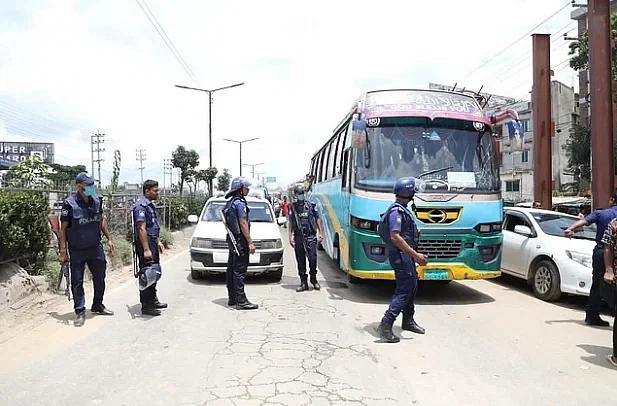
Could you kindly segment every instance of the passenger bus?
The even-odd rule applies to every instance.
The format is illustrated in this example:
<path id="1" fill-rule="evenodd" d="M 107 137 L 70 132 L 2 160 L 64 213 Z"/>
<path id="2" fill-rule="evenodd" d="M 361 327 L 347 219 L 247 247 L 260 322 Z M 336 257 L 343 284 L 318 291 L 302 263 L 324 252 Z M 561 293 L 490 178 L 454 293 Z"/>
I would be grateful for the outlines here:
<path id="1" fill-rule="evenodd" d="M 361 279 L 394 279 L 394 273 L 389 264 L 386 247 L 376 231 L 380 216 L 394 200 L 393 185 L 399 177 L 412 176 L 425 181 L 425 190 L 414 197 L 417 208 L 415 216 L 421 233 L 418 251 L 428 255 L 428 265 L 417 268 L 420 280 L 453 280 L 494 278 L 500 276 L 503 208 L 496 142 L 492 130 L 507 120 L 518 120 L 516 112 L 509 110 L 496 116 L 489 116 L 480 105 L 478 98 L 466 93 L 431 90 L 386 90 L 366 92 L 356 101 L 324 145 L 311 157 L 310 172 L 314 180 L 308 199 L 316 203 L 322 216 L 325 237 L 321 246 L 348 276 L 351 283 Z M 356 141 L 357 134 L 364 134 L 364 140 Z"/>

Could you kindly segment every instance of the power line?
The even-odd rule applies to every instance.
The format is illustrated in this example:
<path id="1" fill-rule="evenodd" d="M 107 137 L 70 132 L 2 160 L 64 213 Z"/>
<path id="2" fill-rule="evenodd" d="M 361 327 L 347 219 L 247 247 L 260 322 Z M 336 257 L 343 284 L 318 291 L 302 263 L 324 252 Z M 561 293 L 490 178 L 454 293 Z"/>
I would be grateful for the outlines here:
<path id="1" fill-rule="evenodd" d="M 500 51 L 495 55 L 481 64 L 463 77 L 462 79 L 469 77 L 469 76 L 485 66 L 492 61 L 501 55 L 506 51 L 519 42 L 535 31 L 539 27 L 551 19 L 572 4 L 572 1 L 568 1 L 565 5 L 560 8 L 555 12 L 538 24 L 515 41 Z"/>
<path id="2" fill-rule="evenodd" d="M 135 0 L 140 7 L 148 19 L 168 48 L 172 53 L 176 59 L 190 78 L 195 82 L 196 79 L 192 71 L 182 56 L 173 43 L 169 38 L 160 24 L 152 12 L 149 8 L 144 0 L 141 1 L 145 4 L 144 5 L 143 7 L 139 0 Z M 146 8 L 149 11 L 147 13 Z M 152 16 L 151 18 L 150 13 Z"/>

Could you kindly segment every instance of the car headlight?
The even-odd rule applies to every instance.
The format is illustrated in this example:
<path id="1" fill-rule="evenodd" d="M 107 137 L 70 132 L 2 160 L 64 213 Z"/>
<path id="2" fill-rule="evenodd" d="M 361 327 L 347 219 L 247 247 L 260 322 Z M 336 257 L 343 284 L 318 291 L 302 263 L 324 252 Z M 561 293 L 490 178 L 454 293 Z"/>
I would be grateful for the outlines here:
<path id="1" fill-rule="evenodd" d="M 264 241 L 262 241 L 261 246 L 262 249 L 278 249 L 282 248 L 282 241 L 283 240 L 279 239 L 278 240 Z"/>
<path id="2" fill-rule="evenodd" d="M 579 252 L 566 250 L 566 255 L 572 260 L 586 267 L 591 268 L 592 268 L 592 256 L 588 254 L 582 253 Z"/>
<path id="3" fill-rule="evenodd" d="M 212 247 L 212 240 L 208 239 L 198 238 L 192 238 L 191 241 L 191 247 L 194 248 L 211 249 Z"/>

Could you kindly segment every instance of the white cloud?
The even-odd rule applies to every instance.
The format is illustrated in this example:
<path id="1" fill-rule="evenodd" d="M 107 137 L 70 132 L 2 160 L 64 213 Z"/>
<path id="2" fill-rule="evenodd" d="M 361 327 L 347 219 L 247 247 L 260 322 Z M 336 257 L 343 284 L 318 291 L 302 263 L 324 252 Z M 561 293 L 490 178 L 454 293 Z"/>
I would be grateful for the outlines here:
<path id="1" fill-rule="evenodd" d="M 215 94 L 213 108 L 214 165 L 238 175 L 238 147 L 221 139 L 261 138 L 244 146 L 244 163 L 267 162 L 261 169 L 287 183 L 306 173 L 311 155 L 327 138 L 348 107 L 362 91 L 383 87 L 427 87 L 429 82 L 459 84 L 520 98 L 531 86 L 531 38 L 524 40 L 461 83 L 463 76 L 564 4 L 562 0 L 508 2 L 508 7 L 492 0 L 427 2 L 391 1 L 380 4 L 366 1 L 317 1 L 305 4 L 280 1 L 232 1 L 221 2 L 149 0 L 148 4 L 199 80 L 192 84 L 134 1 L 79 2 L 70 0 L 47 0 L 0 7 L 0 15 L 5 11 L 19 17 L 0 34 L 0 98 L 33 113 L 67 123 L 83 132 L 81 139 L 39 129 L 38 136 L 55 140 L 58 160 L 90 166 L 89 135 L 98 128 L 107 135 L 103 179 L 110 177 L 113 149 L 120 149 L 123 155 L 122 180 L 135 181 L 139 179 L 135 148 L 147 148 L 146 176 L 162 179 L 162 162 L 179 143 L 199 151 L 203 168 L 208 163 L 207 114 L 207 94 L 173 88 L 175 83 L 213 88 L 244 81 L 245 86 Z M 543 26 L 543 32 L 552 33 L 569 23 L 569 8 Z M 555 65 L 567 57 L 567 45 L 554 52 Z M 567 67 L 557 78 L 572 85 L 573 72 Z M 32 116 L 26 123 L 37 122 Z"/>

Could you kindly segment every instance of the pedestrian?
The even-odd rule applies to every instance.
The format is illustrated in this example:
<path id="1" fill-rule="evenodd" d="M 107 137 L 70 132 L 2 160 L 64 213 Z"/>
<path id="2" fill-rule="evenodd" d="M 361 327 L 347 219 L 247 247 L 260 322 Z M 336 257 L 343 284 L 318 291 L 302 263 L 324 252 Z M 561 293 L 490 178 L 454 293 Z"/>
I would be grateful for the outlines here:
<path id="1" fill-rule="evenodd" d="M 609 209 L 597 210 L 583 218 L 575 222 L 565 230 L 565 236 L 571 238 L 579 228 L 592 224 L 596 224 L 596 235 L 595 239 L 596 243 L 592 255 L 592 283 L 586 308 L 586 313 L 585 324 L 592 326 L 609 326 L 609 322 L 601 319 L 600 312 L 603 306 L 603 298 L 605 266 L 604 255 L 604 245 L 602 241 L 604 235 L 610 222 L 617 217 L 617 191 L 615 191 L 609 200 Z"/>
<path id="2" fill-rule="evenodd" d="M 91 309 L 92 313 L 103 315 L 111 315 L 115 314 L 104 306 L 103 299 L 105 290 L 106 262 L 105 254 L 101 239 L 101 231 L 105 236 L 108 242 L 109 254 L 113 255 L 115 247 L 107 226 L 107 222 L 103 214 L 103 203 L 102 196 L 97 195 L 94 184 L 96 180 L 83 171 L 77 175 L 76 180 L 77 191 L 64 200 L 60 216 L 61 226 L 59 232 L 59 261 L 62 265 L 68 260 L 70 265 L 71 275 L 71 285 L 74 302 L 74 310 L 76 314 L 74 325 L 79 328 L 85 324 L 85 295 L 83 282 L 86 263 L 92 275 L 94 288 L 93 303 Z M 67 243 L 68 245 L 68 259 L 67 256 Z"/>
<path id="3" fill-rule="evenodd" d="M 414 303 L 418 285 L 418 277 L 416 267 L 416 263 L 423 267 L 427 262 L 427 256 L 417 252 L 419 233 L 413 216 L 407 205 L 412 202 L 416 191 L 421 191 L 423 186 L 420 180 L 410 177 L 404 177 L 397 180 L 394 186 L 395 201 L 381 217 L 378 227 L 379 234 L 386 245 L 390 264 L 395 273 L 396 287 L 389 306 L 376 330 L 380 337 L 388 342 L 393 343 L 399 342 L 400 338 L 393 333 L 393 325 L 399 314 L 403 313 L 402 329 L 419 334 L 425 334 L 425 329 L 418 325 L 414 318 L 415 308 Z"/>
<path id="4" fill-rule="evenodd" d="M 603 236 L 602 241 L 604 245 L 604 253 L 605 271 L 603 277 L 603 281 L 607 284 L 607 288 L 611 290 L 611 306 L 613 311 L 617 312 L 617 299 L 616 301 L 617 291 L 616 285 L 617 277 L 617 218 L 614 218 L 609 224 Z M 608 360 L 613 366 L 617 368 L 617 323 L 613 322 L 613 353 L 608 355 Z"/>
<path id="5" fill-rule="evenodd" d="M 283 199 L 281 203 L 280 202 L 281 209 L 281 213 L 287 220 L 288 221 L 284 224 L 284 228 L 287 228 L 287 224 L 289 221 L 289 203 L 287 200 L 287 196 L 283 196 Z"/>
<path id="6" fill-rule="evenodd" d="M 147 267 L 154 265 L 160 265 L 160 255 L 164 250 L 163 243 L 159 240 L 160 234 L 160 226 L 156 209 L 153 202 L 158 200 L 160 191 L 158 182 L 154 180 L 146 180 L 142 186 L 143 196 L 138 199 L 133 208 L 135 253 L 138 259 L 138 265 L 140 276 L 147 277 L 143 274 Z M 157 295 L 157 279 L 140 292 L 141 311 L 143 315 L 156 316 L 161 314 L 161 309 L 167 308 L 169 304 L 160 302 Z"/>
<path id="7" fill-rule="evenodd" d="M 249 180 L 242 177 L 237 177 L 232 180 L 230 191 L 225 195 L 226 199 L 232 198 L 226 203 L 223 213 L 228 231 L 227 242 L 229 250 L 228 263 L 226 273 L 229 306 L 234 306 L 239 310 L 249 310 L 258 309 L 258 305 L 250 302 L 247 298 L 245 292 L 245 279 L 249 261 L 249 256 L 255 252 L 255 247 L 250 234 L 250 227 L 249 208 L 245 198 L 248 194 L 251 184 Z"/>
<path id="8" fill-rule="evenodd" d="M 298 268 L 298 272 L 300 279 L 300 286 L 295 290 L 298 292 L 308 291 L 309 287 L 307 282 L 306 263 L 308 257 L 310 281 L 315 290 L 320 290 L 320 285 L 317 279 L 317 244 L 323 242 L 323 236 L 320 216 L 314 202 L 306 202 L 305 193 L 305 188 L 301 185 L 296 185 L 293 189 L 294 201 L 291 205 L 289 220 L 291 224 L 289 230 L 289 240 L 291 245 L 294 249 Z"/>
<path id="9" fill-rule="evenodd" d="M 537 201 L 536 200 L 533 204 L 533 208 L 538 209 L 542 209 L 542 205 L 541 202 Z"/>

